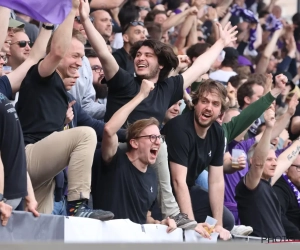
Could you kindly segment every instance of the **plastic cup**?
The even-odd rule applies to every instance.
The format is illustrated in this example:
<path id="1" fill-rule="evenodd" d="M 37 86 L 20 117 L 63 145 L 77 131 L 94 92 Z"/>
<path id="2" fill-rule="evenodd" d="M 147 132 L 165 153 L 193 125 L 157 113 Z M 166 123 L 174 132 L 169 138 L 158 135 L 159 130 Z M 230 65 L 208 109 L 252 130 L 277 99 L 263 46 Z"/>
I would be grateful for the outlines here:
<path id="1" fill-rule="evenodd" d="M 9 66 L 4 66 L 3 65 L 2 70 L 4 74 L 9 74 L 12 70 L 13 69 Z"/>
<path id="2" fill-rule="evenodd" d="M 232 152 L 232 168 L 239 168 L 238 159 L 239 157 L 243 155 L 245 156 L 245 152 L 243 150 L 239 149 L 233 149 Z"/>
<path id="3" fill-rule="evenodd" d="M 207 216 L 205 222 L 206 223 L 210 225 L 210 228 L 208 228 L 204 226 L 205 230 L 210 234 L 212 233 L 217 222 L 217 220 L 209 216 Z"/>

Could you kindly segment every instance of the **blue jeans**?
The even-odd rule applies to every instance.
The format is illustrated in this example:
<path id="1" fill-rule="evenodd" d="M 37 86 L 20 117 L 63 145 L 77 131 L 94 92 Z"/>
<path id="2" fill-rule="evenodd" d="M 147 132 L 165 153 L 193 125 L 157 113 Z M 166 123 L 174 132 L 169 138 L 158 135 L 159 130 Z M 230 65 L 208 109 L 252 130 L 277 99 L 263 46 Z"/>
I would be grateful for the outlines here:
<path id="1" fill-rule="evenodd" d="M 208 190 L 208 172 L 207 170 L 203 170 L 203 171 L 198 177 L 195 182 L 196 185 L 201 187 L 202 188 L 206 190 Z"/>
<path id="2" fill-rule="evenodd" d="M 66 206 L 67 204 L 66 205 L 67 200 L 66 202 L 66 198 L 67 197 L 63 196 L 61 201 L 59 202 L 55 202 L 54 200 L 54 207 L 52 213 L 54 215 L 60 215 L 67 216 Z"/>

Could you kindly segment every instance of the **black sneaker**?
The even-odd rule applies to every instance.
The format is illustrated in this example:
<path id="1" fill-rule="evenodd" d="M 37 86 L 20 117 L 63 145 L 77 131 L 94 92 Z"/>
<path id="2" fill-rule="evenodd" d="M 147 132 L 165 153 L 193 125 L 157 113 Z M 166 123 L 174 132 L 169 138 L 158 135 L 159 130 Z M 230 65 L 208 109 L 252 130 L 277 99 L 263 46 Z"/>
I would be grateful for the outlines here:
<path id="1" fill-rule="evenodd" d="M 197 226 L 197 222 L 189 219 L 187 214 L 181 213 L 179 213 L 179 214 L 175 216 L 171 216 L 170 218 L 175 220 L 176 223 L 178 228 L 186 229 L 189 230 L 193 230 Z"/>
<path id="2" fill-rule="evenodd" d="M 111 212 L 98 209 L 97 210 L 91 209 L 84 204 L 81 204 L 77 209 L 76 213 L 73 215 L 76 217 L 80 217 L 91 218 L 99 220 L 104 221 L 110 220 L 114 218 L 114 214 Z"/>

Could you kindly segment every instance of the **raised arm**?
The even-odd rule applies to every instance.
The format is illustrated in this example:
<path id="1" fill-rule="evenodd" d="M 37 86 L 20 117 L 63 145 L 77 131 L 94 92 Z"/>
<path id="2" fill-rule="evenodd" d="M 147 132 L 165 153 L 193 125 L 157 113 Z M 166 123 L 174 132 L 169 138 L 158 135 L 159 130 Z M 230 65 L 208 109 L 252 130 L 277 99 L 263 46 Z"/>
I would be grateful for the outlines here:
<path id="1" fill-rule="evenodd" d="M 258 185 L 262 176 L 263 171 L 264 167 L 264 164 L 267 159 L 268 154 L 270 149 L 270 142 L 272 130 L 273 127 L 275 122 L 275 111 L 270 108 L 265 112 L 264 116 L 265 118 L 266 128 L 261 139 L 257 145 L 254 152 L 252 159 L 251 166 L 249 171 L 246 175 L 244 181 L 247 188 L 251 190 L 255 189 Z"/>
<path id="2" fill-rule="evenodd" d="M 125 3 L 125 0 L 108 0 L 110 1 L 106 0 L 92 0 L 91 3 L 91 8 L 98 9 L 112 9 L 118 7 L 123 4 L 124 1 Z"/>
<path id="3" fill-rule="evenodd" d="M 39 35 L 36 40 L 31 50 L 28 58 L 18 67 L 12 72 L 9 74 L 7 76 L 10 82 L 12 89 L 13 93 L 15 93 L 19 91 L 21 83 L 31 66 L 35 64 L 41 59 L 42 59 L 46 52 L 46 47 L 49 40 L 51 36 L 52 32 L 51 30 L 47 30 L 43 28 L 42 28 Z"/>
<path id="4" fill-rule="evenodd" d="M 143 80 L 139 94 L 137 95 L 129 102 L 117 111 L 105 125 L 103 134 L 102 143 L 102 157 L 105 163 L 110 163 L 117 151 L 118 145 L 118 139 L 117 132 L 123 125 L 126 121 L 131 112 L 149 95 L 150 91 L 154 89 L 154 83 L 147 80 Z"/>
<path id="5" fill-rule="evenodd" d="M 286 170 L 288 169 L 299 154 L 300 152 L 300 137 L 298 137 L 292 144 L 292 145 L 285 150 L 278 158 L 277 162 L 277 166 L 275 170 L 274 176 L 273 176 L 271 181 L 271 185 L 274 185 L 275 183 Z"/>
<path id="6" fill-rule="evenodd" d="M 236 40 L 236 36 L 237 32 L 236 30 L 236 26 L 231 28 L 230 27 L 231 24 L 229 22 L 223 29 L 219 23 L 218 22 L 218 26 L 220 34 L 220 38 L 209 50 L 198 57 L 189 69 L 185 71 L 182 75 L 184 79 L 184 89 L 188 88 L 191 84 L 197 80 L 197 78 L 208 71 L 221 52 L 227 45 Z"/>
<path id="7" fill-rule="evenodd" d="M 81 0 L 80 9 L 80 14 L 82 22 L 83 25 L 89 41 L 95 52 L 99 58 L 101 62 L 105 76 L 106 80 L 108 81 L 117 73 L 119 69 L 119 65 L 117 63 L 115 59 L 108 49 L 107 45 L 104 39 L 101 35 L 96 29 L 90 20 L 89 17 L 90 8 L 88 2 L 86 1 Z"/>
<path id="8" fill-rule="evenodd" d="M 9 9 L 5 7 L 0 6 L 0 34 L 3 34 L 0 37 L 0 47 L 1 49 L 5 41 L 8 28 L 9 22 L 10 13 L 10 9 Z"/>
<path id="9" fill-rule="evenodd" d="M 72 0 L 72 8 L 70 12 L 64 21 L 57 29 L 54 33 L 52 38 L 50 50 L 44 59 L 39 65 L 38 71 L 41 77 L 46 77 L 51 75 L 55 71 L 57 67 L 69 48 L 72 40 L 73 25 L 76 12 L 79 6 L 80 0 Z"/>

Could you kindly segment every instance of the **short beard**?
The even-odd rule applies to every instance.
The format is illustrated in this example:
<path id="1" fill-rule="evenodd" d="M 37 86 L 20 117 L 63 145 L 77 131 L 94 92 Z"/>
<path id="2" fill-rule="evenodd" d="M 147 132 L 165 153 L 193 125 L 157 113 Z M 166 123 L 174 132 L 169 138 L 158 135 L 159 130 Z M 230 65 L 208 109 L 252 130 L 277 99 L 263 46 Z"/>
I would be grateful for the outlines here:
<path id="1" fill-rule="evenodd" d="M 194 118 L 198 126 L 200 126 L 202 128 L 207 128 L 211 126 L 216 120 L 210 120 L 212 121 L 207 124 L 201 124 L 195 112 L 194 117 Z"/>
<path id="2" fill-rule="evenodd" d="M 159 71 L 159 65 L 157 65 L 155 69 L 151 70 L 150 69 L 150 73 L 145 75 L 137 75 L 141 80 L 145 79 L 147 80 L 155 78 L 159 73 L 160 69 Z"/>

